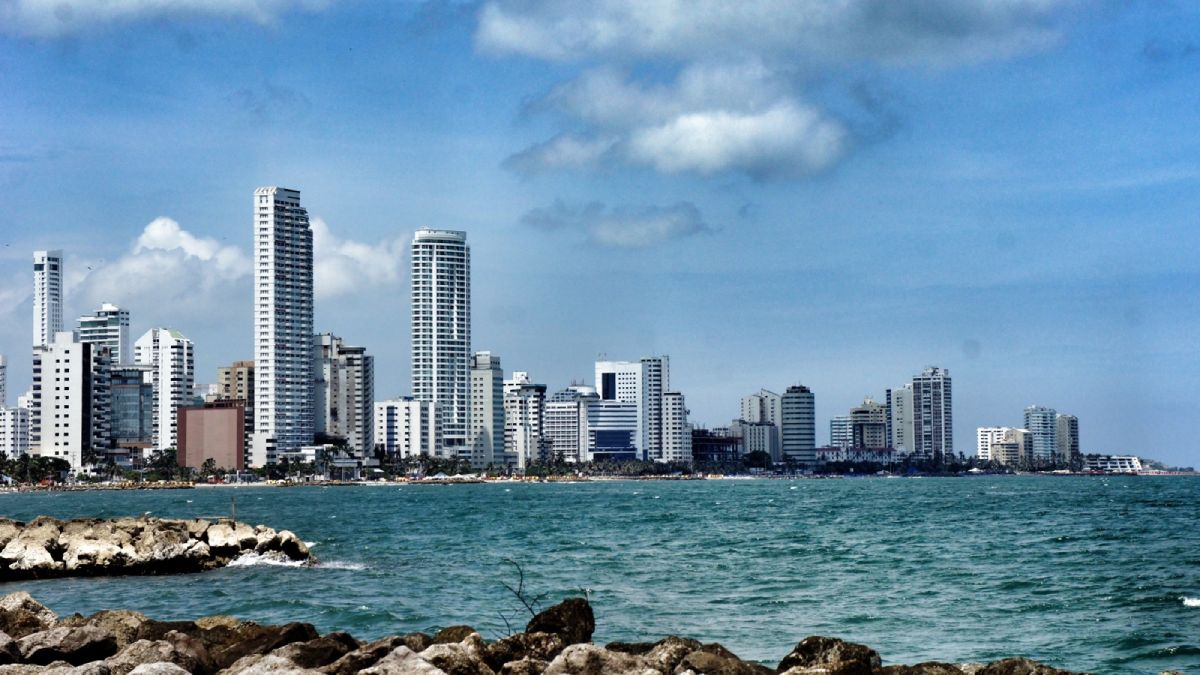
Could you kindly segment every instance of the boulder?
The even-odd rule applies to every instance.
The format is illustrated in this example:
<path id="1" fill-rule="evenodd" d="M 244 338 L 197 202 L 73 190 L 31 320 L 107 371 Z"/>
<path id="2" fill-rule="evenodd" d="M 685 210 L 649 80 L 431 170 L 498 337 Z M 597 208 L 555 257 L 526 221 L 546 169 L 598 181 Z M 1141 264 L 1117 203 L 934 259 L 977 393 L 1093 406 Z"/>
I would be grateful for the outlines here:
<path id="1" fill-rule="evenodd" d="M 358 642 L 348 633 L 334 633 L 305 642 L 297 642 L 287 645 L 275 650 L 271 654 L 288 660 L 300 667 L 312 669 L 321 667 L 333 663 L 343 656 L 359 647 Z"/>
<path id="2" fill-rule="evenodd" d="M 558 655 L 566 645 L 555 633 L 518 633 L 501 639 L 487 646 L 484 657 L 489 666 L 498 672 L 505 664 L 525 659 L 531 659 L 548 662 Z"/>
<path id="3" fill-rule="evenodd" d="M 78 666 L 74 666 L 65 662 L 60 661 L 51 664 L 43 668 L 40 672 L 44 675 L 111 675 L 110 671 L 104 662 L 100 661 L 86 663 Z"/>
<path id="4" fill-rule="evenodd" d="M 203 539 L 204 533 L 212 523 L 204 519 L 193 519 L 185 521 L 188 534 L 190 539 L 197 540 Z"/>
<path id="5" fill-rule="evenodd" d="M 113 637 L 119 650 L 126 646 L 138 640 L 138 635 L 141 628 L 148 620 L 146 616 L 139 612 L 127 610 L 103 610 L 87 617 L 73 616 L 61 621 L 58 625 L 71 627 L 82 626 L 91 626 L 99 629 Z"/>
<path id="6" fill-rule="evenodd" d="M 374 665 L 385 656 L 402 646 L 415 653 L 422 651 L 430 646 L 431 638 L 427 635 L 420 632 L 403 636 L 390 636 L 363 646 L 346 654 L 332 663 L 322 668 L 321 671 L 333 675 L 349 675 Z"/>
<path id="7" fill-rule="evenodd" d="M 449 675 L 494 675 L 494 671 L 488 666 L 485 659 L 486 645 L 478 633 L 473 632 L 459 643 L 435 643 L 419 654 L 422 659 L 432 664 Z"/>
<path id="8" fill-rule="evenodd" d="M 235 639 L 213 652 L 213 657 L 219 668 L 227 668 L 243 657 L 254 654 L 267 654 L 276 649 L 293 643 L 311 641 L 319 637 L 315 629 L 311 624 L 294 622 L 278 626 L 262 626 L 247 621 L 237 629 Z M 214 631 L 205 631 L 205 636 Z"/>
<path id="9" fill-rule="evenodd" d="M 793 675 L 806 675 L 820 673 L 824 675 L 870 675 L 881 667 L 881 659 L 875 651 L 863 645 L 843 641 L 839 639 L 820 636 L 810 636 L 801 641 L 779 664 L 777 672 Z"/>
<path id="10" fill-rule="evenodd" d="M 479 634 L 473 627 L 465 625 L 454 625 L 439 630 L 432 638 L 432 644 L 445 644 L 458 643 L 465 639 L 472 634 Z"/>
<path id="11" fill-rule="evenodd" d="M 708 675 L 772 675 L 774 671 L 762 665 L 744 662 L 736 657 L 701 649 L 687 654 L 676 666 L 673 672 L 678 674 L 687 673 L 694 673 Z"/>
<path id="12" fill-rule="evenodd" d="M 657 643 L 651 642 L 636 642 L 632 643 L 628 642 L 615 641 L 607 644 L 605 648 L 611 651 L 615 651 L 635 655 L 645 655 L 654 648 Z"/>
<path id="13" fill-rule="evenodd" d="M 297 536 L 293 533 L 287 530 L 283 530 L 278 533 L 278 550 L 283 553 L 292 560 L 310 560 L 311 554 L 306 544 Z"/>
<path id="14" fill-rule="evenodd" d="M 527 657 L 519 660 L 506 663 L 501 669 L 497 671 L 500 675 L 542 675 L 548 666 L 550 662 Z"/>
<path id="15" fill-rule="evenodd" d="M 62 569 L 61 553 L 62 549 L 58 540 L 61 533 L 62 522 L 42 515 L 30 523 L 7 542 L 0 552 L 0 567 L 7 566 L 10 571 L 27 573 L 22 575 L 12 575 L 17 578 L 50 575 Z"/>
<path id="16" fill-rule="evenodd" d="M 0 550 L 18 534 L 24 529 L 24 523 L 7 518 L 0 518 Z"/>
<path id="17" fill-rule="evenodd" d="M 255 548 L 258 542 L 254 529 L 243 523 L 226 520 L 223 520 L 208 527 L 204 537 L 207 544 L 214 552 L 221 555 L 232 556 L 243 550 Z"/>
<path id="18" fill-rule="evenodd" d="M 589 642 L 595 629 L 595 622 L 592 608 L 585 598 L 570 598 L 539 613 L 532 618 L 526 628 L 526 633 L 543 632 L 557 634 L 565 644 L 570 645 Z"/>
<path id="19" fill-rule="evenodd" d="M 568 645 L 547 667 L 543 675 L 660 675 L 659 671 L 651 667 L 643 657 L 609 650 L 589 643 Z"/>
<path id="20" fill-rule="evenodd" d="M 18 639 L 30 634 L 50 629 L 56 624 L 58 617 L 53 611 L 33 599 L 27 592 L 19 591 L 3 596 L 0 600 L 0 631 L 14 638 Z"/>
<path id="21" fill-rule="evenodd" d="M 964 671 L 958 665 L 940 662 L 924 662 L 912 665 L 898 665 L 886 666 L 880 671 L 881 675 L 964 675 Z"/>
<path id="22" fill-rule="evenodd" d="M 27 635 L 17 642 L 24 662 L 32 664 L 47 665 L 60 660 L 76 665 L 102 660 L 116 653 L 117 647 L 115 639 L 100 629 L 90 626 L 79 627 L 59 627 Z"/>
<path id="23" fill-rule="evenodd" d="M 664 673 L 672 673 L 683 658 L 692 652 L 700 650 L 702 646 L 700 642 L 691 639 L 669 636 L 656 643 L 654 647 L 643 656 L 650 666 Z"/>
<path id="24" fill-rule="evenodd" d="M 195 674 L 215 672 L 215 667 L 207 652 L 190 638 L 179 633 L 171 633 L 175 640 L 139 640 L 130 644 L 116 654 L 105 660 L 113 675 L 126 675 L 142 664 L 153 663 L 170 663 L 182 668 L 187 672 Z"/>
<path id="25" fill-rule="evenodd" d="M 273 655 L 251 654 L 240 659 L 226 669 L 222 673 L 242 675 L 258 675 L 266 673 L 294 675 L 315 675 L 320 671 L 302 668 L 283 657 Z"/>
<path id="26" fill-rule="evenodd" d="M 10 636 L 6 633 L 0 632 L 0 665 L 5 665 L 20 662 L 21 654 L 17 642 Z"/>
<path id="27" fill-rule="evenodd" d="M 188 671 L 173 663 L 166 662 L 151 663 L 141 664 L 128 673 L 130 675 L 189 675 Z"/>
<path id="28" fill-rule="evenodd" d="M 978 675 L 1078 675 L 1074 672 L 1058 669 L 1027 658 L 1009 658 L 993 662 L 988 664 L 978 671 Z"/>
<path id="29" fill-rule="evenodd" d="M 442 670 L 420 657 L 416 653 L 404 646 L 400 646 L 383 657 L 372 666 L 361 671 L 365 675 L 447 675 Z"/>

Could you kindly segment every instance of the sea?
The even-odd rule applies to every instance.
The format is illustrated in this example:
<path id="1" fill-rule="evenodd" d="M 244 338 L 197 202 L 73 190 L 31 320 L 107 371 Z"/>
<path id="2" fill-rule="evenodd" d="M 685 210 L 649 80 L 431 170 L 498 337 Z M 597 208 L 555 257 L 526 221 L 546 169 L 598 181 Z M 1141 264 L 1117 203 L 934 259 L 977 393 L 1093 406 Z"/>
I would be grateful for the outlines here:
<path id="1" fill-rule="evenodd" d="M 61 615 L 126 607 L 169 621 L 222 613 L 266 623 L 311 622 L 321 631 L 342 630 L 362 639 L 468 623 L 490 640 L 523 628 L 530 615 L 514 590 L 535 606 L 546 607 L 568 596 L 587 596 L 596 614 L 596 641 L 648 641 L 675 634 L 722 644 L 742 657 L 773 665 L 806 635 L 829 635 L 871 646 L 887 662 L 988 661 L 1019 654 L 1068 669 L 1104 673 L 1200 672 L 1200 477 L 1102 477 L 983 476 L 966 478 L 852 478 L 836 480 L 741 480 L 215 488 L 168 490 L 0 494 L 0 514 L 12 518 L 150 515 L 177 518 L 236 516 L 239 520 L 292 530 L 311 545 L 320 565 L 294 568 L 251 559 L 218 571 L 180 576 L 65 579 L 0 584 L 0 594 L 24 589 Z"/>

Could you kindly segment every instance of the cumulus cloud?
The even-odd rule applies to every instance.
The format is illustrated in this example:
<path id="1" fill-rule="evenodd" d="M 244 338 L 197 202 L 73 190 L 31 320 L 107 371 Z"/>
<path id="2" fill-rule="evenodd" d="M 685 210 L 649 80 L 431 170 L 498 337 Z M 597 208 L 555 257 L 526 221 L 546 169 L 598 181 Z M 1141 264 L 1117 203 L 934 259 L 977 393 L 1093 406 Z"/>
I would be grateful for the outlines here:
<path id="1" fill-rule="evenodd" d="M 862 128 L 846 119 L 878 116 L 877 101 L 852 90 L 847 98 L 864 109 L 834 114 L 808 99 L 801 90 L 801 76 L 837 72 L 848 64 L 867 63 L 886 68 L 922 66 L 944 68 L 1043 49 L 1059 40 L 1056 20 L 1061 9 L 1075 0 L 802 0 L 604 0 L 583 4 L 566 0 L 490 0 L 480 9 L 475 40 L 478 50 L 492 55 L 516 55 L 548 60 L 609 63 L 555 88 L 530 106 L 530 111 L 558 117 L 563 131 L 510 157 L 505 166 L 526 173 L 623 163 L 667 173 L 689 172 L 704 175 L 735 171 L 759 179 L 808 176 L 835 166 L 858 141 L 877 140 L 898 122 L 890 110 L 884 121 Z M 665 71 L 675 76 L 647 82 L 646 72 L 660 78 Z M 641 80 L 626 73 L 642 72 Z"/>
<path id="2" fill-rule="evenodd" d="M 382 286 L 395 284 L 403 279 L 405 254 L 408 242 L 402 238 L 381 241 L 374 245 L 340 239 L 333 234 L 325 221 L 319 218 L 313 218 L 311 224 L 314 240 L 314 294 L 319 298 L 328 298 Z"/>
<path id="3" fill-rule="evenodd" d="M 523 216 L 522 221 L 526 225 L 546 230 L 572 230 L 584 232 L 590 241 L 603 246 L 621 248 L 646 248 L 672 240 L 712 231 L 705 222 L 698 208 L 690 202 L 681 202 L 671 206 L 622 207 L 609 208 L 602 203 L 594 202 L 581 206 L 571 206 L 559 200 L 550 206 L 531 210 Z"/>
<path id="4" fill-rule="evenodd" d="M 0 0 L 0 32 L 33 37 L 48 38 L 79 33 L 108 25 L 156 19 L 180 19 L 203 17 L 244 19 L 260 23 L 269 23 L 285 12 L 294 8 L 313 10 L 329 5 L 329 0 Z"/>

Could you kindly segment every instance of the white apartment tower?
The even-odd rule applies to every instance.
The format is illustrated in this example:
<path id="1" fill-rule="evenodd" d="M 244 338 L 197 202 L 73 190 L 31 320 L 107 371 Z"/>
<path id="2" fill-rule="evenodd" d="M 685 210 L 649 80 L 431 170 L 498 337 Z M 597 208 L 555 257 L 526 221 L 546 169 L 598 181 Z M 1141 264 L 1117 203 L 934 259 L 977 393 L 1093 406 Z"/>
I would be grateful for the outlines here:
<path id="1" fill-rule="evenodd" d="M 314 415 L 314 433 L 321 433 L 344 439 L 348 448 L 361 456 L 369 456 L 374 450 L 374 425 L 372 421 L 374 413 L 374 360 L 363 347 L 346 346 L 341 338 L 328 334 L 319 334 L 313 338 Z"/>
<path id="2" fill-rule="evenodd" d="M 71 331 L 57 333 L 51 343 L 33 348 L 33 380 L 29 419 L 29 446 L 31 454 L 66 459 L 74 469 L 82 467 L 85 454 L 105 451 L 109 445 L 109 358 L 107 349 L 76 341 Z"/>
<path id="3" fill-rule="evenodd" d="M 992 447 L 1005 441 L 1006 436 L 1011 436 L 1012 428 L 1006 427 L 979 427 L 977 430 L 977 449 L 976 456 L 979 461 L 992 461 L 994 458 L 992 452 Z"/>
<path id="4" fill-rule="evenodd" d="M 1024 426 L 1031 435 L 1031 459 L 1036 463 L 1049 463 L 1055 460 L 1058 447 L 1056 435 L 1057 431 L 1057 412 L 1052 408 L 1034 405 L 1026 408 L 1024 412 Z"/>
<path id="5" fill-rule="evenodd" d="M 470 255 L 465 232 L 424 228 L 415 231 L 411 246 L 411 349 L 412 389 L 415 400 L 438 402 L 441 416 L 442 442 L 448 454 L 470 460 L 471 446 L 467 443 L 470 429 L 471 302 Z"/>
<path id="6" fill-rule="evenodd" d="M 890 443 L 898 456 L 905 456 L 913 451 L 915 443 L 913 421 L 913 389 L 911 383 L 900 388 L 888 390 L 887 395 L 887 403 L 890 418 L 888 426 L 890 438 Z"/>
<path id="7" fill-rule="evenodd" d="M 949 370 L 938 367 L 928 367 L 921 374 L 914 377 L 912 382 L 913 398 L 913 423 L 914 445 L 911 451 L 925 458 L 944 463 L 953 453 L 952 390 Z"/>
<path id="8" fill-rule="evenodd" d="M 130 316 L 128 311 L 110 303 L 105 303 L 91 315 L 81 316 L 78 321 L 78 335 L 81 342 L 104 346 L 109 349 L 113 365 L 123 365 L 132 363 L 133 356 L 130 346 Z"/>
<path id="9" fill-rule="evenodd" d="M 178 331 L 165 328 L 152 328 L 137 340 L 134 347 L 134 359 L 137 364 L 149 366 L 147 376 L 153 388 L 153 446 L 162 450 L 177 448 L 177 408 L 191 403 L 194 380 L 194 355 L 192 342 Z"/>
<path id="10" fill-rule="evenodd" d="M 0 408 L 7 406 L 7 363 L 4 355 L 0 355 Z"/>
<path id="11" fill-rule="evenodd" d="M 481 469 L 497 462 L 498 457 L 502 463 L 505 450 L 505 421 L 503 372 L 499 356 L 487 351 L 481 351 L 474 354 L 471 360 L 470 379 L 471 386 L 470 435 L 471 464 L 473 468 Z"/>
<path id="12" fill-rule="evenodd" d="M 690 463 L 692 459 L 691 426 L 688 422 L 688 412 L 683 394 L 678 392 L 666 392 L 661 396 L 662 412 L 661 420 L 662 428 L 662 441 L 661 462 L 679 462 Z"/>
<path id="13" fill-rule="evenodd" d="M 255 275 L 254 298 L 255 396 L 255 431 L 251 456 L 251 466 L 274 464 L 279 453 L 296 450 L 314 441 L 313 383 L 311 370 L 313 329 L 313 242 L 307 212 L 300 204 L 300 191 L 276 187 L 261 187 L 254 192 L 254 257 Z"/>
<path id="14" fill-rule="evenodd" d="M 747 422 L 756 423 L 768 423 L 779 426 L 781 418 L 781 398 L 779 394 L 763 389 L 757 393 L 746 396 L 741 399 L 741 419 Z"/>
<path id="15" fill-rule="evenodd" d="M 413 400 L 412 396 L 375 402 L 373 419 L 375 443 L 386 455 L 403 458 L 425 455 L 434 456 L 439 454 L 441 445 L 438 408 L 437 403 Z"/>
<path id="16" fill-rule="evenodd" d="M 30 411 L 21 407 L 15 407 L 9 408 L 0 406 L 0 458 L 17 459 L 23 454 L 28 454 L 30 449 L 29 437 L 30 425 Z"/>
<path id="17" fill-rule="evenodd" d="M 63 254 L 60 249 L 50 251 L 35 251 L 33 264 L 34 274 L 33 315 L 33 347 L 52 344 L 55 340 L 56 334 L 63 330 Z"/>
<path id="18" fill-rule="evenodd" d="M 595 365 L 595 381 L 600 400 L 633 403 L 637 406 L 638 414 L 635 442 L 639 459 L 663 462 L 663 397 L 670 389 L 669 356 L 643 358 L 639 362 L 621 361 L 598 361 Z"/>
<path id="19" fill-rule="evenodd" d="M 569 387 L 550 396 L 545 404 L 545 422 L 544 433 L 551 455 L 569 463 L 588 461 L 588 408 L 591 402 L 599 399 L 594 388 L 586 385 L 573 384 Z"/>
<path id="20" fill-rule="evenodd" d="M 781 398 L 781 444 L 782 454 L 785 460 L 807 465 L 816 464 L 815 441 L 815 398 L 813 393 L 808 387 L 801 385 L 789 386 Z"/>
<path id="21" fill-rule="evenodd" d="M 522 471 L 533 463 L 548 459 L 548 441 L 544 435 L 546 402 L 546 385 L 531 383 L 527 372 L 516 371 L 510 380 L 504 381 L 505 448 L 514 466 Z"/>

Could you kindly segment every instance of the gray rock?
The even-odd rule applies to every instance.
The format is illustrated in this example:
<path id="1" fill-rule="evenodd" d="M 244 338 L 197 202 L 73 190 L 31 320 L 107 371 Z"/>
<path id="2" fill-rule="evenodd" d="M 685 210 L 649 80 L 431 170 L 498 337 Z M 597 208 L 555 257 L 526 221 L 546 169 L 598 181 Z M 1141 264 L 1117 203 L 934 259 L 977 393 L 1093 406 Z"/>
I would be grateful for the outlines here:
<path id="1" fill-rule="evenodd" d="M 88 626 L 98 628 L 113 637 L 119 650 L 126 646 L 138 640 L 138 635 L 141 628 L 149 619 L 143 613 L 127 610 L 103 610 L 87 617 L 73 616 L 62 620 L 58 625 L 67 627 Z"/>
<path id="2" fill-rule="evenodd" d="M 115 639 L 100 629 L 90 626 L 80 627 L 58 627 L 25 636 L 17 642 L 24 662 L 39 665 L 47 665 L 60 660 L 76 665 L 102 660 L 116 653 L 117 647 Z"/>
<path id="3" fill-rule="evenodd" d="M 444 671 L 425 660 L 406 647 L 400 646 L 382 658 L 374 665 L 361 671 L 365 675 L 447 675 Z"/>
<path id="4" fill-rule="evenodd" d="M 978 671 L 978 675 L 1079 675 L 1071 671 L 1062 670 L 1027 658 L 1009 658 L 990 663 Z"/>
<path id="5" fill-rule="evenodd" d="M 332 663 L 321 668 L 322 672 L 332 675 L 349 675 L 370 667 L 395 650 L 402 646 L 415 653 L 422 651 L 431 645 L 431 637 L 420 632 L 403 636 L 390 636 L 360 647 L 346 654 Z"/>
<path id="6" fill-rule="evenodd" d="M 493 670 L 500 670 L 505 664 L 525 659 L 530 659 L 548 662 L 558 655 L 566 646 L 560 637 L 551 633 L 518 633 L 499 640 L 487 646 L 484 658 Z"/>
<path id="7" fill-rule="evenodd" d="M 265 673 L 296 675 L 317 675 L 319 671 L 303 668 L 280 656 L 272 655 L 253 654 L 240 659 L 221 673 L 244 675 L 259 675 Z"/>
<path id="8" fill-rule="evenodd" d="M 606 650 L 602 647 L 588 643 L 567 646 L 546 668 L 544 675 L 660 675 L 659 671 L 651 667 L 643 657 L 620 652 Z"/>
<path id="9" fill-rule="evenodd" d="M 644 657 L 650 666 L 664 673 L 672 673 L 683 658 L 692 652 L 700 650 L 702 646 L 700 642 L 691 639 L 669 636 L 656 644 Z"/>
<path id="10" fill-rule="evenodd" d="M 688 654 L 677 664 L 674 671 L 676 674 L 693 673 L 708 675 L 772 675 L 773 670 L 758 664 L 744 662 L 728 652 L 718 653 L 702 649 Z"/>
<path id="11" fill-rule="evenodd" d="M 450 675 L 494 675 L 494 671 L 487 665 L 485 657 L 487 647 L 478 633 L 473 632 L 458 643 L 435 643 L 419 654 L 421 658 Z"/>
<path id="12" fill-rule="evenodd" d="M 58 619 L 57 615 L 51 610 L 33 599 L 27 592 L 19 591 L 3 596 L 0 600 L 0 630 L 13 638 L 18 639 L 30 634 L 50 629 L 55 626 Z"/>
<path id="13" fill-rule="evenodd" d="M 433 635 L 432 640 L 432 644 L 447 644 L 458 643 L 470 636 L 478 633 L 473 627 L 465 625 L 454 625 L 442 629 Z"/>
<path id="14" fill-rule="evenodd" d="M 20 651 L 16 641 L 11 638 L 7 633 L 0 632 L 0 665 L 5 665 L 19 662 L 21 657 Z"/>
<path id="15" fill-rule="evenodd" d="M 531 619 L 526 628 L 526 633 L 543 632 L 557 634 L 568 645 L 589 642 L 595 629 L 595 623 L 593 611 L 587 600 L 582 598 L 570 598 L 537 614 Z"/>
<path id="16" fill-rule="evenodd" d="M 527 657 L 516 661 L 512 661 L 507 663 L 498 671 L 499 675 L 542 675 L 548 666 L 549 662 L 542 660 Z"/>
<path id="17" fill-rule="evenodd" d="M 791 675 L 870 675 L 881 668 L 881 660 L 875 651 L 863 645 L 843 641 L 839 639 L 820 636 L 810 636 L 801 641 L 779 664 L 777 671 Z"/>
<path id="18" fill-rule="evenodd" d="M 940 662 L 924 662 L 912 665 L 898 665 L 886 666 L 880 671 L 881 675 L 964 675 L 964 671 L 958 665 Z"/>
<path id="19" fill-rule="evenodd" d="M 0 518 L 0 550 L 23 529 L 25 524 L 23 522 L 17 521 L 7 518 Z"/>
<path id="20" fill-rule="evenodd" d="M 245 524 L 227 520 L 223 520 L 208 527 L 205 533 L 205 539 L 209 547 L 215 552 L 225 555 L 234 555 L 240 551 L 248 549 L 252 550 L 257 546 L 258 540 L 253 528 Z"/>
<path id="21" fill-rule="evenodd" d="M 166 662 L 151 663 L 141 664 L 128 673 L 130 675 L 190 675 L 188 671 L 173 663 Z"/>
<path id="22" fill-rule="evenodd" d="M 293 643 L 275 650 L 271 654 L 288 660 L 300 667 L 307 668 L 320 668 L 336 661 L 353 650 L 358 649 L 359 645 L 356 640 L 346 633 L 333 633 L 310 641 Z"/>

